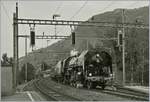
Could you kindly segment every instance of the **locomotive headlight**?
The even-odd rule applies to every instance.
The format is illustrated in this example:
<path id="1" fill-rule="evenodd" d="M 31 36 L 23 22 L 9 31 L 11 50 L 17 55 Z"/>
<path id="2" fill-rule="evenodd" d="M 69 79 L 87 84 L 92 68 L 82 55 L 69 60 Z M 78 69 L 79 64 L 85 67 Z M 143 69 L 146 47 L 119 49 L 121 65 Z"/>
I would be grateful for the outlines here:
<path id="1" fill-rule="evenodd" d="M 92 73 L 89 73 L 89 76 L 92 76 Z"/>
<path id="2" fill-rule="evenodd" d="M 79 72 L 76 74 L 81 75 L 81 72 Z"/>
<path id="3" fill-rule="evenodd" d="M 110 77 L 114 76 L 112 75 L 114 74 L 110 74 Z"/>

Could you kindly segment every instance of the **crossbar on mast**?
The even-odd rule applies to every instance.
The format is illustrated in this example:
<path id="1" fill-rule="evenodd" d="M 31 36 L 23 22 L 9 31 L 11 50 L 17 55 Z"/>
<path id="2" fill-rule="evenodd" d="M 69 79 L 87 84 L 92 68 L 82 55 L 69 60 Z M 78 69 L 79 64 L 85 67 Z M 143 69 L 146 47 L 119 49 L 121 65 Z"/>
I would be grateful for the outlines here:
<path id="1" fill-rule="evenodd" d="M 75 21 L 59 20 L 50 20 L 34 19 L 16 19 L 15 23 L 20 24 L 26 24 L 33 25 L 31 24 L 36 25 L 64 25 L 69 26 L 67 25 L 72 26 L 89 26 L 104 27 L 113 27 L 122 28 L 123 25 L 124 27 L 125 28 L 132 28 L 145 29 L 149 29 L 149 26 L 144 24 L 140 24 L 128 23 L 120 23 L 104 22 L 98 22 L 82 21 Z"/>

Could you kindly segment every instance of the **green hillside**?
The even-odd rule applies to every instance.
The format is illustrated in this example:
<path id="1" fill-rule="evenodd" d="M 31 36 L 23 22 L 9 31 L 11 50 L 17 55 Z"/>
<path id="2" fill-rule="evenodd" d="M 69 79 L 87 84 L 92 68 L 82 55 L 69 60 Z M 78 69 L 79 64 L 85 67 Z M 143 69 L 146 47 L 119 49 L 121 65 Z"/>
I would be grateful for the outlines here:
<path id="1" fill-rule="evenodd" d="M 141 79 L 141 76 L 139 76 L 141 72 L 142 68 L 143 68 L 145 72 L 144 73 L 145 83 L 147 83 L 148 79 L 148 72 L 149 48 L 149 30 L 141 29 L 136 29 L 126 28 L 125 31 L 126 43 L 125 47 L 126 55 L 126 68 L 127 78 L 127 82 L 129 82 L 131 78 L 131 72 L 134 72 L 135 79 L 134 77 L 135 82 L 139 83 Z M 111 54 L 113 58 L 113 63 L 117 65 L 117 70 L 122 71 L 121 52 L 117 46 L 117 41 L 112 41 L 100 40 L 97 38 L 101 38 L 105 37 L 109 38 L 113 37 L 117 37 L 117 32 L 118 28 L 102 27 L 84 27 L 78 26 L 75 31 L 76 37 L 76 43 L 75 48 L 80 52 L 86 49 L 101 48 L 108 50 Z M 61 60 L 69 56 L 70 50 L 73 49 L 70 38 L 67 40 L 63 40 L 56 43 L 46 48 L 41 49 L 33 52 L 28 55 L 27 61 L 31 63 L 35 66 L 36 69 L 39 68 L 40 64 L 43 62 L 47 63 L 48 65 L 52 66 L 56 64 L 58 60 Z M 125 21 L 126 23 L 145 24 L 149 24 L 149 8 L 147 7 L 141 7 L 143 8 L 133 9 L 126 9 L 125 12 Z M 122 9 L 116 9 L 116 10 L 108 12 L 106 12 L 102 14 L 95 15 L 91 18 L 89 18 L 89 21 L 98 22 L 106 22 L 121 23 L 122 21 Z M 21 58 L 20 65 L 20 69 L 24 62 L 25 62 L 24 58 Z"/>

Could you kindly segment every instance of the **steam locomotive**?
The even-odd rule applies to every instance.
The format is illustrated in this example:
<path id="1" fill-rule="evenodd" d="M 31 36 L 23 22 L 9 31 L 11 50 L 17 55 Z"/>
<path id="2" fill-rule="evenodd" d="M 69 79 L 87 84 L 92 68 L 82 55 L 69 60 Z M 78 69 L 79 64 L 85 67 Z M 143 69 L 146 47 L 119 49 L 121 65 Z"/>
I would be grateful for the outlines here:
<path id="1" fill-rule="evenodd" d="M 54 76 L 52 77 L 56 79 L 56 80 L 65 84 L 67 84 L 71 85 L 75 87 L 79 87 L 81 86 L 89 88 L 87 89 L 96 88 L 96 86 L 101 86 L 103 90 L 104 89 L 108 82 L 112 80 L 112 57 L 106 51 L 90 50 L 86 50 L 81 53 L 82 54 L 77 54 L 73 56 L 71 56 L 65 59 L 58 62 L 54 70 L 55 72 Z"/>

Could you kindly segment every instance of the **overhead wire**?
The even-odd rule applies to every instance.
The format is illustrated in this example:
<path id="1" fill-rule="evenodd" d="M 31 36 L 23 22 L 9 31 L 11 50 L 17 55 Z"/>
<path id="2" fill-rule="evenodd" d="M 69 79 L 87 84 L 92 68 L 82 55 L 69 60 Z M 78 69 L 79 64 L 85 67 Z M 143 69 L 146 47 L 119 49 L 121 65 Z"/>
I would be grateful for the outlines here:
<path id="1" fill-rule="evenodd" d="M 57 6 L 55 10 L 53 11 L 52 15 L 54 14 L 58 14 L 57 13 L 60 9 L 63 3 L 62 0 Z M 56 34 L 57 34 L 57 33 L 56 32 Z M 47 45 L 48 45 L 48 44 L 47 43 Z"/>
<path id="2" fill-rule="evenodd" d="M 55 10 L 53 14 L 56 13 L 57 13 L 57 12 L 61 7 L 63 3 L 64 2 L 60 2 L 56 9 Z"/>
<path id="3" fill-rule="evenodd" d="M 8 13 L 6 8 L 4 4 L 1 2 L 1 4 L 6 15 L 8 19 L 8 22 L 11 23 L 11 24 L 8 24 L 8 27 L 5 28 L 8 29 L 12 28 L 11 25 L 12 27 L 12 21 L 9 15 L 9 13 Z"/>
<path id="4" fill-rule="evenodd" d="M 85 7 L 88 2 L 88 0 L 86 0 L 82 6 L 73 14 L 74 15 L 70 17 L 70 20 L 74 18 L 75 16 L 79 14 L 81 10 Z M 114 1 L 111 2 L 106 6 L 104 8 L 100 10 L 101 12 L 107 9 L 116 2 Z M 56 33 L 58 33 L 62 30 L 61 28 L 61 30 Z"/>
<path id="5" fill-rule="evenodd" d="M 106 9 L 107 9 L 115 3 L 117 1 L 112 1 L 102 9 L 98 12 L 100 12 L 104 11 L 104 13 Z M 102 36 L 107 37 L 105 35 Z"/>
<path id="6" fill-rule="evenodd" d="M 117 1 L 111 1 L 109 4 L 99 11 L 100 12 L 104 11 L 110 7 L 111 5 L 112 7 L 112 3 L 113 4 Z"/>
<path id="7" fill-rule="evenodd" d="M 88 0 L 86 0 L 82 6 L 77 10 L 73 16 L 71 16 L 70 20 L 74 18 L 75 16 L 79 14 L 81 10 L 85 7 L 88 2 Z"/>
<path id="8" fill-rule="evenodd" d="M 8 18 L 10 22 L 12 22 L 8 13 L 7 10 L 2 2 L 1 3 L 1 4 L 5 13 Z"/>
<path id="9" fill-rule="evenodd" d="M 73 15 L 73 16 L 70 17 L 70 20 L 74 18 L 75 16 L 79 14 L 81 10 L 85 7 L 88 2 L 88 0 L 86 0 L 83 4 Z M 65 29 L 63 28 L 57 32 L 57 34 L 61 32 L 61 31 Z"/>
<path id="10" fill-rule="evenodd" d="M 1 4 L 7 17 L 9 21 L 9 22 L 13 22 L 12 21 L 10 17 L 4 4 L 1 2 Z M 8 28 L 12 28 L 10 26 L 10 24 Z M 19 0 L 18 1 L 19 3 Z"/>
<path id="11" fill-rule="evenodd" d="M 73 14 L 74 15 L 70 17 L 70 20 L 74 18 L 75 16 L 79 14 L 81 10 L 85 7 L 88 2 L 88 0 L 86 0 L 82 6 Z M 107 9 L 116 2 L 114 1 L 113 1 L 110 3 L 102 9 L 100 10 L 101 12 Z M 61 30 L 56 33 L 58 33 L 62 30 L 61 28 Z"/>
<path id="12" fill-rule="evenodd" d="M 3 32 L 2 32 L 2 30 L 0 31 L 1 33 L 6 33 L 3 36 L 5 36 L 7 38 L 7 40 L 10 40 L 10 37 L 9 36 L 10 36 L 10 33 L 12 29 L 11 28 L 12 28 L 12 21 L 9 15 L 9 14 L 5 6 L 4 3 L 3 3 L 4 1 L 0 1 L 0 5 L 1 7 L 0 7 L 0 11 L 2 13 L 2 9 L 4 11 L 5 16 L 3 15 L 4 18 L 3 19 L 8 19 L 3 21 L 4 21 L 6 24 L 3 23 L 3 24 L 2 23 L 0 24 L 1 27 L 3 25 L 4 26 Z M 5 50 L 8 50 L 9 48 L 8 47 Z M 7 53 L 12 54 L 10 52 L 7 52 Z M 4 42 L 3 43 L 7 42 L 7 41 Z M 2 35 L 0 37 L 2 37 Z M 1 21 L 2 19 L 0 20 Z M 6 29 L 4 30 L 4 29 Z M 7 17 L 6 17 L 7 16 Z M 7 20 L 8 20 L 8 21 Z M 9 24 L 10 23 L 10 24 Z M 7 26 L 7 27 L 6 27 Z M 6 39 L 5 39 L 6 40 Z"/>

